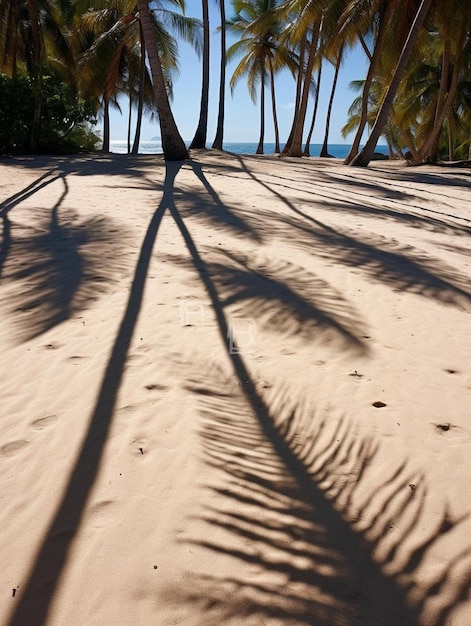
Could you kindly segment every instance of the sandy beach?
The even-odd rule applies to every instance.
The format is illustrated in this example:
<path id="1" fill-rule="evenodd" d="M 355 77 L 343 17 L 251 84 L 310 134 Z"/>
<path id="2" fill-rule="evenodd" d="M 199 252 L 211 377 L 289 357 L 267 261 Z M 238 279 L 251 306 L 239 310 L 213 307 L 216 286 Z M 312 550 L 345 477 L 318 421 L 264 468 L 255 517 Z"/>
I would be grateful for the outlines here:
<path id="1" fill-rule="evenodd" d="M 461 166 L 406 168 L 402 162 L 373 162 L 368 169 L 347 168 L 339 160 L 260 157 L 196 151 L 186 163 L 166 164 L 160 156 L 25 157 L 0 160 L 0 477 L 0 624 L 7 626 L 300 626 L 469 626 L 471 622 L 471 170 Z"/>

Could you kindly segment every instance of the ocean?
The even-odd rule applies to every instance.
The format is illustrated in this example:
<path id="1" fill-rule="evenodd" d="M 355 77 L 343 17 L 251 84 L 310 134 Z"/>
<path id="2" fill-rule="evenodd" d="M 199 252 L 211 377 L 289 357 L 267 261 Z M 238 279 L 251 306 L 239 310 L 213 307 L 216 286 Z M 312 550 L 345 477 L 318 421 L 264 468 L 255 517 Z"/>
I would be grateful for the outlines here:
<path id="1" fill-rule="evenodd" d="M 258 143 L 237 143 L 225 142 L 223 145 L 225 151 L 241 154 L 255 154 Z M 162 153 L 161 143 L 158 141 L 141 141 L 139 149 L 139 154 L 157 154 Z M 350 148 L 350 144 L 329 144 L 328 148 L 329 154 L 336 158 L 342 159 L 346 157 Z M 127 152 L 127 141 L 111 141 L 110 146 L 111 152 L 122 154 Z M 322 144 L 310 144 L 310 155 L 314 157 L 319 156 Z M 264 148 L 264 154 L 274 154 L 275 143 L 265 143 Z M 387 146 L 383 145 L 378 145 L 375 151 L 381 152 L 387 155 Z"/>

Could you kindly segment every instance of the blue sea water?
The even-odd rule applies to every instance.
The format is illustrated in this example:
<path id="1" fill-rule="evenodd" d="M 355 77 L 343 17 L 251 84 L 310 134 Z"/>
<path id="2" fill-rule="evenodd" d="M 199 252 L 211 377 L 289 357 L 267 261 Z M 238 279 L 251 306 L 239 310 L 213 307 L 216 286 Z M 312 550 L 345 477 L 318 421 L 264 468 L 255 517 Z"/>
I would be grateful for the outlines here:
<path id="1" fill-rule="evenodd" d="M 233 143 L 229 142 L 223 144 L 224 150 L 239 154 L 255 154 L 258 143 Z M 157 154 L 162 153 L 162 147 L 160 141 L 141 141 L 139 148 L 139 154 Z M 336 158 L 342 159 L 346 157 L 350 148 L 350 144 L 329 144 L 328 149 L 330 155 Z M 110 150 L 114 153 L 118 153 L 122 154 L 127 152 L 127 141 L 111 141 Z M 314 157 L 319 156 L 322 144 L 310 144 L 310 155 Z M 274 154 L 275 143 L 265 143 L 264 148 L 264 154 Z M 387 155 L 387 147 L 384 145 L 378 145 L 376 151 L 381 152 Z"/>

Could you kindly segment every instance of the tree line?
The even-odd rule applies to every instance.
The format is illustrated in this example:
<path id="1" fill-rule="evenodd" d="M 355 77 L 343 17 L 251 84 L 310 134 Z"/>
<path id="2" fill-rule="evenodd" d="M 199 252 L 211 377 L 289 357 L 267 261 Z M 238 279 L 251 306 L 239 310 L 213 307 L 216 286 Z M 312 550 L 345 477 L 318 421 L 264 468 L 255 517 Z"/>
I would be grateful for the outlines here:
<path id="1" fill-rule="evenodd" d="M 201 20 L 185 16 L 185 0 L 5 0 L 0 0 L 0 112 L 2 119 L 0 134 L 0 152 L 17 149 L 45 150 L 62 145 L 86 148 L 98 139 L 89 128 L 99 114 L 103 117 L 103 151 L 110 151 L 110 106 L 118 107 L 124 96 L 129 100 L 128 151 L 137 154 L 143 115 L 155 116 L 159 120 L 163 152 L 167 160 L 183 160 L 189 155 L 176 123 L 171 108 L 173 84 L 178 74 L 178 42 L 183 40 L 191 44 L 202 59 L 201 99 L 198 123 L 190 148 L 207 148 L 210 46 L 215 40 L 220 49 L 218 121 L 212 148 L 223 149 L 227 62 L 235 60 L 235 68 L 227 84 L 231 91 L 244 79 L 251 97 L 260 106 L 260 132 L 257 153 L 263 153 L 267 108 L 271 107 L 276 151 L 292 156 L 309 155 L 309 146 L 316 119 L 322 70 L 328 62 L 335 68 L 326 115 L 325 139 L 320 156 L 328 156 L 329 121 L 339 73 L 352 48 L 361 45 L 368 63 L 366 76 L 351 83 L 358 93 L 349 110 L 348 119 L 341 133 L 355 136 L 345 162 L 353 166 L 368 166 L 380 137 L 385 137 L 391 157 L 402 156 L 414 164 L 469 157 L 471 132 L 471 3 L 463 0 L 249 0 L 216 0 L 217 24 L 210 23 L 209 0 L 201 0 Z M 290 132 L 281 149 L 277 115 L 276 85 L 279 72 L 291 72 L 295 97 L 294 113 Z M 136 111 L 135 136 L 131 136 L 131 112 Z M 306 117 L 311 103 L 313 112 L 310 120 Z M 233 44 L 225 45 L 229 33 Z"/>

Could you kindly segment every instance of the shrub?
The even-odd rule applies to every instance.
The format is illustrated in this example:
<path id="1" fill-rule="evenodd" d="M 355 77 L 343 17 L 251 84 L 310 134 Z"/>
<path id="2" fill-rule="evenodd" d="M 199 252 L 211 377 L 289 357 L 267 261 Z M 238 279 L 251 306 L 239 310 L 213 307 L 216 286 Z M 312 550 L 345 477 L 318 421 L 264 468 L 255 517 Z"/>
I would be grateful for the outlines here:
<path id="1" fill-rule="evenodd" d="M 32 130 L 35 106 L 39 97 L 41 106 L 41 112 L 37 134 L 37 151 L 44 153 L 69 153 L 86 150 L 94 150 L 100 140 L 93 132 L 92 125 L 96 124 L 95 112 L 91 104 L 81 98 L 53 72 L 46 72 L 35 84 L 29 76 L 19 75 L 12 78 L 0 73 L 0 153 L 23 153 L 30 150 Z"/>

